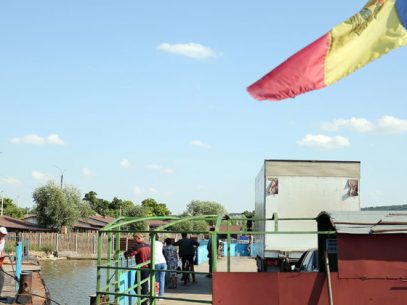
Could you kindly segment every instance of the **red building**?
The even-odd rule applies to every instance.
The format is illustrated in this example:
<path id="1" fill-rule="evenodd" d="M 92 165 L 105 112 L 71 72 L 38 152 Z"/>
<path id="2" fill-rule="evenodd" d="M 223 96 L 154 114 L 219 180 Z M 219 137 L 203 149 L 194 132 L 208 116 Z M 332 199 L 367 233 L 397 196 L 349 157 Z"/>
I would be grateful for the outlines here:
<path id="1" fill-rule="evenodd" d="M 319 272 L 234 273 L 226 273 L 218 272 L 213 274 L 213 304 L 236 305 L 256 304 L 261 305 L 330 305 L 327 278 L 330 277 L 333 304 L 360 305 L 403 305 L 407 304 L 407 212 L 387 211 L 363 211 L 361 212 L 323 212 L 317 217 L 318 231 L 335 231 L 335 234 L 326 235 L 320 234 L 318 240 Z M 326 272 L 324 257 L 326 251 L 330 262 L 330 274 Z"/>

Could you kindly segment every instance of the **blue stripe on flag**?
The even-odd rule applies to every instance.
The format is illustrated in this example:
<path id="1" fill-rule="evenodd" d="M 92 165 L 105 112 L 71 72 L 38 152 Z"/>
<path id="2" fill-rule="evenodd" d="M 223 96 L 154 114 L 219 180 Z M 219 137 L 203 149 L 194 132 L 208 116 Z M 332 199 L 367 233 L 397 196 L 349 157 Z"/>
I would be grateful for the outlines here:
<path id="1" fill-rule="evenodd" d="M 400 21 L 406 30 L 407 30 L 407 0 L 396 0 L 396 1 L 395 5 L 400 19 Z"/>

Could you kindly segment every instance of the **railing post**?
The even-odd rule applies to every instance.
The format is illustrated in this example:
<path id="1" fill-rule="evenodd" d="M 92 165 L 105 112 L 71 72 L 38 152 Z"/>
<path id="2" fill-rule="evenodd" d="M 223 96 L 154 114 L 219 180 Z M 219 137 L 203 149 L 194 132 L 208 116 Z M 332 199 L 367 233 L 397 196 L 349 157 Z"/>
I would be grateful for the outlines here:
<path id="1" fill-rule="evenodd" d="M 109 267 L 106 271 L 106 284 L 108 287 L 108 291 L 106 292 L 110 292 L 110 277 L 111 257 L 112 239 L 112 232 L 108 232 L 107 235 L 108 244 L 107 245 L 107 258 L 106 256 L 107 262 L 107 266 Z"/>
<path id="2" fill-rule="evenodd" d="M 151 235 L 151 252 L 150 275 L 150 304 L 156 304 L 156 300 L 155 295 L 156 297 L 155 284 L 155 249 L 156 233 L 152 232 Z"/>
<path id="3" fill-rule="evenodd" d="M 141 295 L 141 284 L 140 286 L 141 278 L 141 270 L 139 269 L 137 270 L 136 270 L 137 286 L 137 295 Z M 137 297 L 137 304 L 140 305 L 141 305 L 141 301 L 142 297 Z"/>
<path id="4" fill-rule="evenodd" d="M 230 272 L 230 266 L 231 262 L 230 253 L 231 240 L 230 231 L 230 220 L 227 220 L 227 272 Z"/>
<path id="5" fill-rule="evenodd" d="M 118 269 L 120 266 L 120 227 L 118 227 L 116 232 L 114 240 L 115 242 L 115 257 L 114 255 L 115 263 L 115 267 L 117 268 L 115 272 L 115 279 L 116 283 L 115 288 L 115 293 L 120 293 L 120 270 Z M 116 294 L 114 298 L 115 302 L 118 304 L 119 304 L 120 298 L 117 294 Z"/>
<path id="6" fill-rule="evenodd" d="M 275 232 L 278 232 L 279 231 L 278 222 L 278 215 L 275 211 L 275 213 L 273 213 L 274 225 Z"/>
<path id="7" fill-rule="evenodd" d="M 120 227 L 118 227 L 116 232 L 115 235 L 115 267 L 117 268 L 115 271 L 115 279 L 116 283 L 115 288 L 115 293 L 121 293 L 120 292 L 120 277 L 121 273 L 118 267 L 120 267 L 120 241 Z M 118 305 L 119 304 L 120 298 L 117 294 L 115 296 L 115 301 Z"/>
<path id="8" fill-rule="evenodd" d="M 212 262 L 212 272 L 216 272 L 217 268 L 217 250 L 218 252 L 217 245 L 217 236 L 215 231 L 211 231 L 211 240 L 212 246 L 211 244 L 212 250 L 211 256 Z"/>
<path id="9" fill-rule="evenodd" d="M 100 285 L 101 277 L 101 270 L 100 266 L 102 261 L 102 237 L 101 232 L 98 232 L 98 248 L 97 267 L 97 283 L 96 288 L 97 292 L 96 305 L 100 305 L 100 298 L 101 294 L 100 291 L 101 283 Z"/>

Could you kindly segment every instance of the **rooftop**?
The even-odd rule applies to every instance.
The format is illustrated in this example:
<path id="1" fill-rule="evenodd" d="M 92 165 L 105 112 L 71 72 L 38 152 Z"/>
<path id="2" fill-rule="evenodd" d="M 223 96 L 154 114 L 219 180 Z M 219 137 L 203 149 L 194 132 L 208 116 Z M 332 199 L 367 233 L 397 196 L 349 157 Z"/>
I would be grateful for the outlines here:
<path id="1" fill-rule="evenodd" d="M 318 222 L 319 222 L 328 217 L 331 225 L 338 233 L 343 234 L 388 234 L 407 233 L 407 211 L 336 211 L 332 212 L 321 212 L 317 218 Z"/>

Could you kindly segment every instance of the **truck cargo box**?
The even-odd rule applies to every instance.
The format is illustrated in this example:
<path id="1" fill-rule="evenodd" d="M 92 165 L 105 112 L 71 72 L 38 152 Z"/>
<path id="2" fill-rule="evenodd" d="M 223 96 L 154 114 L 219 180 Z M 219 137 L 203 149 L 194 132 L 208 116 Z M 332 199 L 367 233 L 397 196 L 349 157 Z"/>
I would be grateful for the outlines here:
<path id="1" fill-rule="evenodd" d="M 337 211 L 356 211 L 360 210 L 359 184 L 360 180 L 360 161 L 321 161 L 299 160 L 265 160 L 255 182 L 255 208 L 256 218 L 272 218 L 276 212 L 279 218 L 314 218 L 323 210 Z M 256 250 L 260 258 L 279 258 L 283 254 L 296 259 L 306 250 L 317 247 L 317 234 L 311 234 L 304 235 L 292 234 L 277 235 L 276 233 L 256 236 Z M 278 231 L 317 231 L 317 226 L 315 220 L 289 221 L 279 220 L 278 225 Z M 256 231 L 275 231 L 274 221 L 256 221 Z"/>

